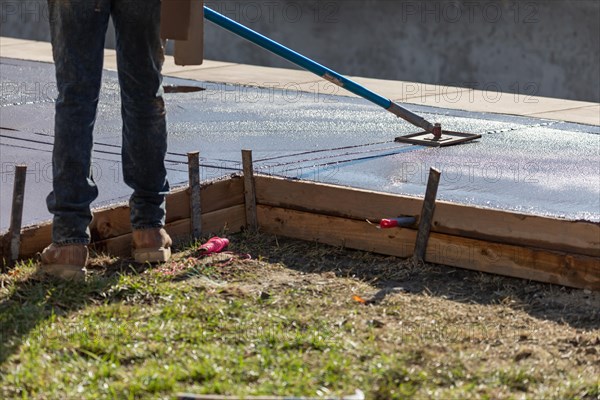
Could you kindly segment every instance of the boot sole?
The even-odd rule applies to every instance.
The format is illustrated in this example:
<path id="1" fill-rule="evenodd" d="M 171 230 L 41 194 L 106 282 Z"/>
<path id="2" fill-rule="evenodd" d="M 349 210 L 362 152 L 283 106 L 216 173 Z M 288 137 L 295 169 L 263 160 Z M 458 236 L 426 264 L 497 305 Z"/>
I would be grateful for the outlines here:
<path id="1" fill-rule="evenodd" d="M 161 248 L 159 249 L 138 249 L 133 251 L 133 255 L 136 262 L 141 263 L 156 263 L 165 262 L 169 260 L 171 256 L 171 248 Z"/>
<path id="2" fill-rule="evenodd" d="M 45 264 L 41 266 L 41 272 L 46 275 L 64 280 L 79 281 L 84 281 L 86 273 L 83 267 L 71 265 L 53 264 Z"/>

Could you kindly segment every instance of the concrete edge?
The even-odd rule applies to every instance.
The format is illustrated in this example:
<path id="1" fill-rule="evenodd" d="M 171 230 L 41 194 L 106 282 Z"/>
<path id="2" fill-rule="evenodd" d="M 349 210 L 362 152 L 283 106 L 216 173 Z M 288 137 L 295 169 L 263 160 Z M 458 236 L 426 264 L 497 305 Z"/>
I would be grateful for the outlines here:
<path id="1" fill-rule="evenodd" d="M 507 93 L 411 82 L 386 80 L 361 77 L 350 77 L 359 83 L 382 95 L 403 103 L 421 105 L 473 112 L 483 112 L 531 117 L 600 126 L 600 103 L 596 103 Z M 166 56 L 163 71 L 164 76 L 209 82 L 310 92 L 317 96 L 335 95 L 352 97 L 356 96 L 306 71 L 291 69 L 267 67 L 208 60 L 203 65 L 183 67 L 174 65 L 173 57 Z M 52 51 L 50 43 L 6 37 L 0 37 L 0 57 L 42 62 L 52 62 Z M 106 49 L 104 69 L 116 70 L 116 56 L 114 50 Z"/>

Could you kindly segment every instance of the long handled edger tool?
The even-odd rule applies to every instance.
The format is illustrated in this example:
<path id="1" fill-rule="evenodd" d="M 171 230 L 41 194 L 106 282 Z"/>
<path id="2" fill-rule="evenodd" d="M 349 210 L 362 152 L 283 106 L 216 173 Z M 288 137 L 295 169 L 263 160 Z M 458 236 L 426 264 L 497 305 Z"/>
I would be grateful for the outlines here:
<path id="1" fill-rule="evenodd" d="M 204 5 L 204 15 L 207 20 L 257 45 L 266 49 L 338 86 L 343 88 L 384 108 L 390 112 L 416 126 L 426 131 L 399 137 L 395 141 L 437 147 L 450 145 L 464 142 L 479 138 L 482 135 L 446 131 L 442 131 L 441 124 L 437 123 L 433 124 L 425 119 L 399 105 L 391 100 L 371 91 L 363 86 L 320 64 L 264 36 L 209 8 Z"/>

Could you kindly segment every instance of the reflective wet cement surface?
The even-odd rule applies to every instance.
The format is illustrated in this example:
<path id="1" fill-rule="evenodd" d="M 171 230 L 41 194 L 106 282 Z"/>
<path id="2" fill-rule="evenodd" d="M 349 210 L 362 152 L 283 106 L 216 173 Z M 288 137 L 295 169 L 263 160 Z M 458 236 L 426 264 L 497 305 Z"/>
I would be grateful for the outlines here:
<path id="1" fill-rule="evenodd" d="M 240 171 L 241 149 L 252 149 L 256 168 L 258 172 L 387 192 L 423 196 L 429 168 L 434 166 L 443 172 L 437 198 L 451 201 L 535 214 L 600 221 L 600 127 L 501 115 L 475 113 L 411 105 L 406 107 L 451 130 L 484 134 L 481 139 L 470 143 L 439 149 L 395 143 L 396 136 L 417 132 L 416 128 L 365 100 L 288 90 L 263 89 L 166 78 L 165 84 L 203 87 L 204 91 L 165 94 L 168 110 L 169 144 L 168 164 L 171 186 L 183 185 L 187 181 L 186 152 L 200 150 L 202 179 L 212 179 Z M 14 164 L 28 164 L 24 214 L 24 225 L 50 219 L 44 200 L 51 189 L 51 159 L 55 89 L 53 64 L 0 59 L 2 90 L 0 113 L 0 139 L 1 185 L 0 231 L 8 228 L 12 195 Z M 131 192 L 122 179 L 120 160 L 121 125 L 119 95 L 116 73 L 105 71 L 96 127 L 93 171 L 101 194 L 93 206 L 105 205 L 126 200 Z"/>

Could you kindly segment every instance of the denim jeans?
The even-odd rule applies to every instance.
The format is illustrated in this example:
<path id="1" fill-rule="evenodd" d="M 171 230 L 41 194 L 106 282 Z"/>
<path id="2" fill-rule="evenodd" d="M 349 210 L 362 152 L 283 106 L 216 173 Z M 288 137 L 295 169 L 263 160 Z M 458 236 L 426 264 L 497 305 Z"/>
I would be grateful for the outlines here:
<path id="1" fill-rule="evenodd" d="M 110 16 L 115 27 L 118 74 L 121 93 L 122 135 L 122 165 L 124 182 L 134 190 L 130 200 L 132 229 L 144 229 L 164 226 L 165 220 L 165 197 L 169 189 L 166 175 L 165 160 L 167 140 L 161 69 L 164 59 L 163 47 L 160 37 L 160 0 L 48 0 L 53 54 L 55 64 L 58 95 L 56 102 L 54 146 L 53 151 L 53 189 L 47 198 L 48 209 L 53 215 L 53 242 L 58 244 L 90 243 L 89 225 L 92 219 L 90 204 L 99 194 L 92 175 L 91 161 L 93 142 L 93 132 L 101 84 L 105 35 Z"/>

